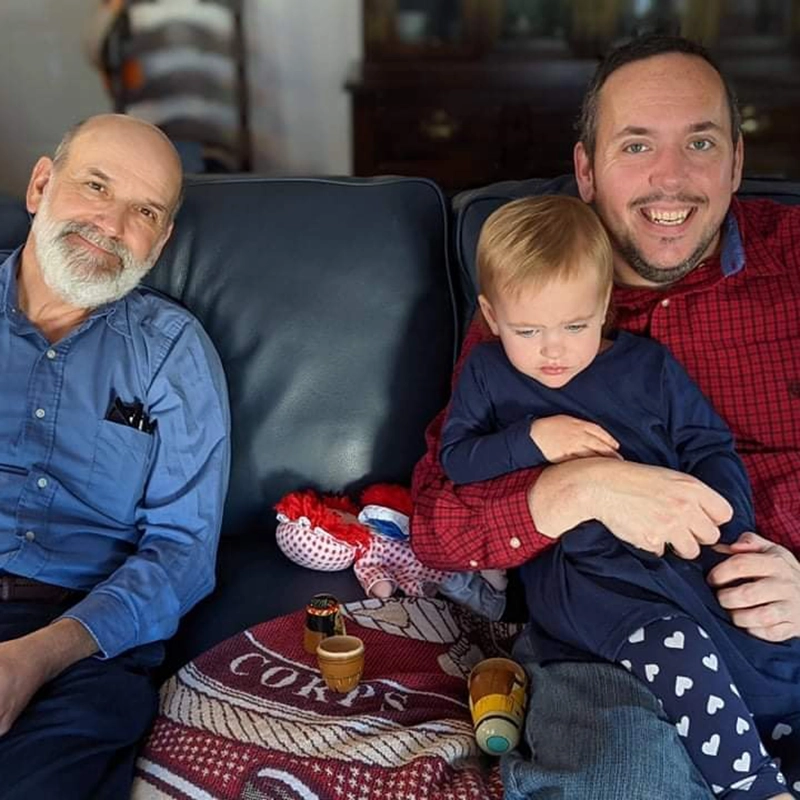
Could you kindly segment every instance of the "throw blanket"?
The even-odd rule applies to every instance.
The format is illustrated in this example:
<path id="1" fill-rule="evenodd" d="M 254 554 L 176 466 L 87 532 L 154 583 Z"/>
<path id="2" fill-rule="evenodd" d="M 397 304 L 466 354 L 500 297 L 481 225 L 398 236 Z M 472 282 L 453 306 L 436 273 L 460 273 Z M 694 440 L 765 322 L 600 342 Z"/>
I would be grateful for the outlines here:
<path id="1" fill-rule="evenodd" d="M 263 623 L 225 641 L 180 670 L 162 689 L 160 714 L 138 760 L 132 800 L 200 798 L 204 800 L 427 800 L 501 800 L 502 790 L 497 760 L 481 754 L 475 742 L 469 713 L 465 678 L 474 664 L 489 656 L 506 655 L 519 626 L 486 621 L 447 601 L 422 598 L 397 598 L 387 601 L 367 600 L 343 606 L 347 630 L 365 642 L 366 660 L 362 682 L 348 694 L 338 694 L 325 687 L 314 658 L 302 649 L 304 610 Z"/>

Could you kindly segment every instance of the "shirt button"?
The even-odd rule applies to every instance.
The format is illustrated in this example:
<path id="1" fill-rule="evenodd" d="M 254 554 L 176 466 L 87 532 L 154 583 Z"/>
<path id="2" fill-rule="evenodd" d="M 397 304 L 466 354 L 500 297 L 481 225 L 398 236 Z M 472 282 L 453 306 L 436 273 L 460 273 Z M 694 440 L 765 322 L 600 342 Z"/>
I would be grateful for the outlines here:
<path id="1" fill-rule="evenodd" d="M 671 305 L 671 300 L 668 298 L 665 299 L 661 301 L 661 305 L 663 308 L 667 308 Z"/>
<path id="2" fill-rule="evenodd" d="M 36 537 L 36 534 L 32 531 L 30 530 L 25 533 L 25 539 L 30 542 L 34 541 Z"/>
<path id="3" fill-rule="evenodd" d="M 519 538 L 517 537 L 513 537 L 509 540 L 509 544 L 512 549 L 517 549 L 521 546 L 521 542 Z"/>
<path id="4" fill-rule="evenodd" d="M 51 360 L 55 359 L 57 355 L 56 351 L 53 349 L 48 349 L 46 352 L 46 357 Z"/>
<path id="5" fill-rule="evenodd" d="M 41 489 L 43 489 L 47 487 L 48 483 L 47 479 L 43 477 L 40 477 L 37 481 L 37 486 Z"/>
<path id="6" fill-rule="evenodd" d="M 43 419 L 46 415 L 46 411 L 41 408 L 37 408 L 34 413 L 36 418 L 41 419 Z"/>
<path id="7" fill-rule="evenodd" d="M 477 569 L 479 563 L 475 560 L 470 560 L 469 563 L 470 568 L 475 569 Z"/>

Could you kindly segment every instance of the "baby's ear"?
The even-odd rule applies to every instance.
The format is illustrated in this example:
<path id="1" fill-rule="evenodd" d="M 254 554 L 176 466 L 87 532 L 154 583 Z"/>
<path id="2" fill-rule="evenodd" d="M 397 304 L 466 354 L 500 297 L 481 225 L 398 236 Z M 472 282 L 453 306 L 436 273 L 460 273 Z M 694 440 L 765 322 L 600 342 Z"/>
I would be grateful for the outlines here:
<path id="1" fill-rule="evenodd" d="M 491 331 L 495 336 L 499 336 L 499 327 L 491 304 L 487 298 L 481 293 L 478 297 L 479 305 L 484 318 Z"/>

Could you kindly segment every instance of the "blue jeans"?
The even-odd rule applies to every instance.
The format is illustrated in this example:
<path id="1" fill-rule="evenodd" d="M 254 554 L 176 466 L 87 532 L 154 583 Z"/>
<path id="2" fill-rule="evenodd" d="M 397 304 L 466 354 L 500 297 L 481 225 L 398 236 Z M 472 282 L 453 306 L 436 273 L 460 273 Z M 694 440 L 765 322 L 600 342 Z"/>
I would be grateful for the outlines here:
<path id="1" fill-rule="evenodd" d="M 150 672 L 164 654 L 161 643 L 144 646 L 107 660 L 87 658 L 77 662 L 41 688 L 8 732 L 0 738 L 0 799 L 9 800 L 116 800 L 128 797 L 133 777 L 134 762 L 140 740 L 148 730 L 157 709 L 157 692 Z M 3 602 L 0 606 L 0 642 L 16 638 L 46 625 L 66 608 L 39 603 Z"/>
<path id="2" fill-rule="evenodd" d="M 555 662 L 542 666 L 537 661 L 532 643 L 523 632 L 514 646 L 513 657 L 524 666 L 530 680 L 529 706 L 525 723 L 525 740 L 529 753 L 523 747 L 502 758 L 500 766 L 507 800 L 706 800 L 713 800 L 713 795 L 682 746 L 674 726 L 661 713 L 657 700 L 644 685 L 622 668 L 604 663 L 574 662 Z"/>

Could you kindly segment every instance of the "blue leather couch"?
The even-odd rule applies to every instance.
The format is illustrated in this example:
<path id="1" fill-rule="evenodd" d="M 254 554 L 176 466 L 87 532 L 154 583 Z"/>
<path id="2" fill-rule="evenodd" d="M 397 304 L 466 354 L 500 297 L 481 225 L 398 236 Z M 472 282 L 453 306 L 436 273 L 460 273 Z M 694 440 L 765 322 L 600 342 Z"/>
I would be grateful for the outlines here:
<path id="1" fill-rule="evenodd" d="M 571 178 L 507 182 L 465 193 L 449 202 L 435 184 L 420 178 L 273 179 L 231 176 L 190 180 L 174 234 L 147 282 L 184 304 L 201 320 L 217 347 L 226 371 L 231 402 L 233 462 L 214 593 L 188 614 L 168 649 L 164 675 L 208 647 L 250 625 L 298 609 L 316 592 L 330 591 L 344 601 L 364 596 L 350 569 L 340 573 L 312 572 L 287 561 L 274 543 L 274 503 L 287 492 L 308 486 L 327 491 L 355 491 L 376 481 L 408 482 L 413 466 L 424 450 L 424 427 L 448 399 L 450 373 L 460 339 L 474 308 L 473 255 L 481 224 L 493 209 L 515 197 L 546 191 L 575 191 Z M 24 240 L 29 218 L 18 202 L 0 202 L 0 248 L 12 247 Z M 741 193 L 800 203 L 799 185 L 759 181 L 746 183 Z"/>

